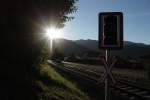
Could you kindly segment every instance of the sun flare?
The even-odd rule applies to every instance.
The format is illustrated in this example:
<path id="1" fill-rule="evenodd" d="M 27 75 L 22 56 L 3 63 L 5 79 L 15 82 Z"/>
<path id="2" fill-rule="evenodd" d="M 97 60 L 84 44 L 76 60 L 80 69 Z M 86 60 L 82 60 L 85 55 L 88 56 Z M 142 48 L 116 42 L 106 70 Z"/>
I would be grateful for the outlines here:
<path id="1" fill-rule="evenodd" d="M 51 39 L 61 38 L 63 34 L 63 30 L 61 29 L 51 28 L 47 28 L 46 31 L 46 36 L 50 38 Z"/>

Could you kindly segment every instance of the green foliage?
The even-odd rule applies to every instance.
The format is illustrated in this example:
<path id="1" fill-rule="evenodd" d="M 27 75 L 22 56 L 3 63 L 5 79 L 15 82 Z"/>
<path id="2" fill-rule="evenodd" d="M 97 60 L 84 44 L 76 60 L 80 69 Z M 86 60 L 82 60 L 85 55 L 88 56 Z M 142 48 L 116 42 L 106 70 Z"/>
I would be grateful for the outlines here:
<path id="1" fill-rule="evenodd" d="M 5 16 L 7 13 L 7 16 L 12 17 L 12 16 L 14 17 L 13 19 L 17 21 L 16 23 L 24 24 L 29 24 L 28 21 L 31 21 L 32 25 L 36 25 L 35 26 L 35 27 L 39 27 L 41 29 L 39 24 L 46 25 L 46 24 L 51 25 L 57 26 L 58 27 L 62 27 L 64 26 L 64 22 L 68 21 L 74 18 L 71 16 L 67 16 L 67 15 L 76 11 L 77 9 L 78 8 L 74 5 L 77 0 L 18 0 L 9 0 L 9 6 L 7 0 L 2 2 L 1 3 L 1 7 L 5 8 L 1 15 Z M 32 26 L 32 27 L 29 25 L 30 28 L 34 27 Z M 14 24 L 15 22 L 15 21 L 13 22 Z M 20 20 L 22 21 L 19 21 Z"/>

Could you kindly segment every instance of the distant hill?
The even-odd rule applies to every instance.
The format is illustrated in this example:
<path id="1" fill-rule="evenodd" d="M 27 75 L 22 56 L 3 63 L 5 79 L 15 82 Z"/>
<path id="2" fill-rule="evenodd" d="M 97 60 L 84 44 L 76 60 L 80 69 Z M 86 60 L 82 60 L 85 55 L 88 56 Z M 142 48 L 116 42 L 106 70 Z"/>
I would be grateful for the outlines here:
<path id="1" fill-rule="evenodd" d="M 80 40 L 73 41 L 76 42 L 78 44 L 91 49 L 95 51 L 99 51 L 98 45 L 98 41 L 96 40 L 89 40 L 91 39 L 83 40 L 82 39 Z"/>
<path id="2" fill-rule="evenodd" d="M 128 41 L 125 41 L 124 44 L 124 48 L 121 50 L 116 51 L 114 50 L 110 52 L 114 55 L 126 56 L 127 58 L 127 56 L 134 57 L 138 57 L 144 55 L 146 55 L 150 54 L 150 45 L 148 45 L 141 43 L 136 43 Z M 78 44 L 91 49 L 95 51 L 99 51 L 98 46 L 98 42 L 97 40 L 93 40 L 87 39 L 89 40 L 76 40 L 75 42 Z"/>
<path id="3" fill-rule="evenodd" d="M 70 40 L 62 39 L 57 39 L 57 42 L 56 40 L 54 44 L 55 48 L 57 48 L 58 51 L 64 53 L 66 55 L 73 54 L 80 55 L 84 53 L 84 52 L 93 51 L 89 48 L 88 48 L 85 46 L 79 44 L 74 41 Z"/>
<path id="4" fill-rule="evenodd" d="M 61 39 L 57 39 L 57 41 L 55 41 L 53 47 L 57 48 L 58 51 L 64 53 L 66 55 L 74 54 L 78 55 L 82 55 L 86 53 L 88 53 L 92 54 L 97 55 L 98 52 L 102 52 L 102 50 L 99 50 L 98 47 L 98 42 L 97 40 L 93 40 L 87 39 L 89 40 L 73 40 L 75 41 L 71 40 Z M 128 41 L 125 41 L 124 44 L 124 48 L 122 50 L 114 51 L 110 51 L 110 54 L 115 55 L 123 56 L 124 57 L 129 57 L 127 56 L 134 57 L 139 57 L 145 55 L 149 55 L 150 53 L 150 45 L 148 45 L 141 43 L 136 43 Z"/>

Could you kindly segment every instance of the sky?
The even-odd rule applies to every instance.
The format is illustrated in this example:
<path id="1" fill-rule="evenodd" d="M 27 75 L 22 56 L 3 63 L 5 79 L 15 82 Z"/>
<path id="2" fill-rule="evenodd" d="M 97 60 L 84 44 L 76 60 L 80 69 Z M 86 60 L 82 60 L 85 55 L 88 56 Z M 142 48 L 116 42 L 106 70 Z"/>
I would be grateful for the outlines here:
<path id="1" fill-rule="evenodd" d="M 125 41 L 129 41 L 141 43 L 150 44 L 150 0 L 79 0 L 76 4 L 76 5 L 78 8 L 77 12 L 70 15 L 75 17 L 72 21 L 68 22 L 66 22 L 66 26 L 64 28 L 64 38 L 72 40 L 85 39 L 91 39 L 98 40 L 98 14 L 101 12 L 123 12 L 124 18 L 124 39 Z"/>

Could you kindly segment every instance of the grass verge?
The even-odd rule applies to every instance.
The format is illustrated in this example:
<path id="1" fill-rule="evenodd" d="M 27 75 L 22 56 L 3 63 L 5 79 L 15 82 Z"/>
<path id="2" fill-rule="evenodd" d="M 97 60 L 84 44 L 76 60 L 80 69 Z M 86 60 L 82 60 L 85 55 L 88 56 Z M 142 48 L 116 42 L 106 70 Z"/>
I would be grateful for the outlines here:
<path id="1" fill-rule="evenodd" d="M 40 64 L 37 68 L 38 74 L 38 79 L 35 79 L 34 82 L 36 90 L 36 94 L 38 95 L 38 99 L 41 100 L 89 100 L 89 97 L 85 94 L 72 83 L 68 80 L 63 77 L 52 68 L 52 67 L 45 63 Z"/>

